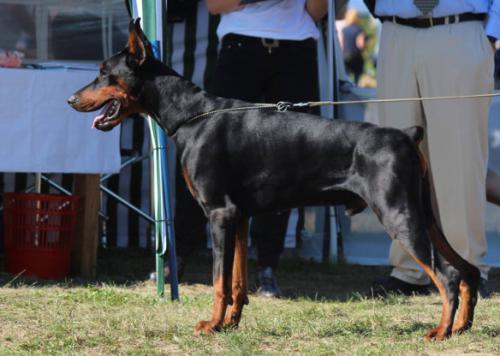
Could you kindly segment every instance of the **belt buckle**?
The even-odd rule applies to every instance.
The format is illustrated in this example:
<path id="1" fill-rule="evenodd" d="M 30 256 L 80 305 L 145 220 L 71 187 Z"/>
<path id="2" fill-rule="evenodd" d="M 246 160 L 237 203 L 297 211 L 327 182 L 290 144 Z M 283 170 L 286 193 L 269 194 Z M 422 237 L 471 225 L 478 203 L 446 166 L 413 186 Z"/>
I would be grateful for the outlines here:
<path id="1" fill-rule="evenodd" d="M 261 38 L 262 45 L 266 48 L 267 48 L 269 54 L 271 54 L 273 48 L 278 48 L 279 46 L 279 40 L 275 39 L 271 39 Z"/>

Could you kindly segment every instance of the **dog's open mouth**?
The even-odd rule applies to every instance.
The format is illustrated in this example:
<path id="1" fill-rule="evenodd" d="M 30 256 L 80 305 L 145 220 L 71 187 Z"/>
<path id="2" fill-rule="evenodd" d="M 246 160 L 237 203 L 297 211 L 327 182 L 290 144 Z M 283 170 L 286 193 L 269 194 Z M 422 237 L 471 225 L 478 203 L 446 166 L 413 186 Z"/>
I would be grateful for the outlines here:
<path id="1" fill-rule="evenodd" d="M 121 105 L 120 101 L 115 99 L 111 99 L 105 104 L 101 111 L 99 115 L 95 117 L 92 124 L 92 128 L 97 128 L 97 129 L 106 131 L 111 129 L 115 126 L 115 122 L 119 115 Z"/>

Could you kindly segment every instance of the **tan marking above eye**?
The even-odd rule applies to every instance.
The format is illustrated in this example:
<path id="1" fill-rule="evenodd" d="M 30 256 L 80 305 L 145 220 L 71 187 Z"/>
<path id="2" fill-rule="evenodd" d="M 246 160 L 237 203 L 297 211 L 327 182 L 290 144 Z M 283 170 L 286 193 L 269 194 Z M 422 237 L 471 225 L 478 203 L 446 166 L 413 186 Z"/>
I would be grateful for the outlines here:
<path id="1" fill-rule="evenodd" d="M 121 88 L 126 91 L 128 89 L 128 85 L 126 81 L 122 79 L 119 78 L 116 80 L 120 88 Z"/>

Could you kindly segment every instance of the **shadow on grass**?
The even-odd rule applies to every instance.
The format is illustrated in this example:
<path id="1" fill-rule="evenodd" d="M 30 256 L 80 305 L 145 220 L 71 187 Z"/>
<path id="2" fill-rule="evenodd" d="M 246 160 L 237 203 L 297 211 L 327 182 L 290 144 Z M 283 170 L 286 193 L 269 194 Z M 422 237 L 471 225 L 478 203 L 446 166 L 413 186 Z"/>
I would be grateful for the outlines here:
<path id="1" fill-rule="evenodd" d="M 282 258 L 277 274 L 277 278 L 284 298 L 291 299 L 302 299 L 343 301 L 361 299 L 369 297 L 371 283 L 377 278 L 389 274 L 390 268 L 386 266 L 361 266 L 357 265 L 317 263 L 293 257 L 291 258 Z M 0 286 L 15 287 L 19 285 L 46 286 L 62 284 L 68 287 L 73 286 L 111 284 L 121 286 L 126 286 L 148 281 L 150 273 L 154 270 L 154 253 L 143 249 L 100 249 L 98 255 L 97 278 L 89 280 L 77 277 L 71 277 L 63 281 L 48 281 L 22 276 L 13 280 L 14 276 L 4 272 L 0 272 Z M 180 292 L 182 296 L 182 284 L 202 284 L 211 285 L 212 259 L 210 255 L 202 255 L 192 258 L 187 262 L 184 275 L 181 280 Z M 493 292 L 500 293 L 500 268 L 491 270 L 489 286 Z M 249 260 L 249 284 L 251 293 L 256 291 L 255 281 L 256 265 L 254 260 Z M 3 266 L 3 256 L 0 256 L 0 266 Z"/>
<path id="2" fill-rule="evenodd" d="M 14 287 L 22 285 L 41 286 L 63 285 L 68 287 L 75 286 L 100 285 L 106 283 L 121 286 L 125 286 L 134 284 L 148 280 L 150 272 L 154 270 L 154 254 L 143 249 L 100 249 L 98 253 L 97 270 L 97 277 L 94 279 L 87 279 L 79 277 L 70 276 L 64 280 L 47 280 L 21 275 L 17 277 L 9 273 L 3 272 L 4 260 L 4 256 L 0 256 L 0 286 L 5 286 Z"/>

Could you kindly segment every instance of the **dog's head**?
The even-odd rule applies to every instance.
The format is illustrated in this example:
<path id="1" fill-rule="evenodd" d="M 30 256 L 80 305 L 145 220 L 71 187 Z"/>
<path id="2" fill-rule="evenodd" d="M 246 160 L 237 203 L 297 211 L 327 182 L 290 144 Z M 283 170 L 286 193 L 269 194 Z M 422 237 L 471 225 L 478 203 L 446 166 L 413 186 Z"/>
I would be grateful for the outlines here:
<path id="1" fill-rule="evenodd" d="M 140 93 L 143 85 L 143 80 L 140 74 L 142 66 L 148 61 L 154 58 L 151 46 L 140 26 L 140 19 L 130 21 L 128 43 L 122 51 L 103 61 L 100 66 L 99 74 L 93 82 L 74 93 L 67 101 L 75 110 L 86 112 L 95 111 L 102 108 L 98 116 L 94 119 L 93 127 L 103 131 L 108 131 L 122 122 L 124 118 L 132 114 L 146 112 L 139 100 Z"/>

